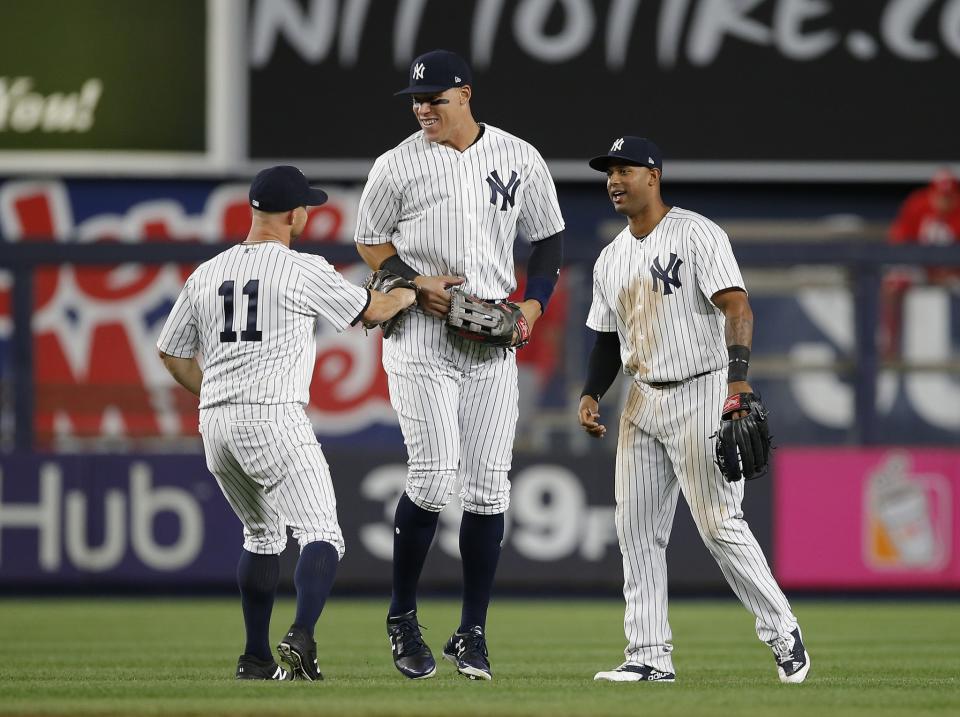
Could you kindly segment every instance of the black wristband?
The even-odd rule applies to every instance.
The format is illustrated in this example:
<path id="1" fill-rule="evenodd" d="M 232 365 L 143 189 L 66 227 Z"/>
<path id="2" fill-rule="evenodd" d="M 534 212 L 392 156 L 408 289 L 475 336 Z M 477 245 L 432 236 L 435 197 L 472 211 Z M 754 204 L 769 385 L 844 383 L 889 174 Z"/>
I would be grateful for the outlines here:
<path id="1" fill-rule="evenodd" d="M 385 270 L 402 277 L 412 282 L 416 278 L 421 275 L 401 259 L 398 254 L 394 254 L 382 262 L 379 268 Z"/>
<path id="2" fill-rule="evenodd" d="M 741 345 L 732 345 L 728 347 L 728 357 L 729 357 L 727 383 L 746 381 L 748 373 L 750 355 L 751 351 L 748 347 Z"/>

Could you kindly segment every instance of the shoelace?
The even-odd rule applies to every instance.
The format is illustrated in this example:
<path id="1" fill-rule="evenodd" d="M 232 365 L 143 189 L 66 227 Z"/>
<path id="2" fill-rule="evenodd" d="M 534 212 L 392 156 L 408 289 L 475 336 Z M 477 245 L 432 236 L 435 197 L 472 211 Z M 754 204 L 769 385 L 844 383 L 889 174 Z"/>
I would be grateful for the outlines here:
<path id="1" fill-rule="evenodd" d="M 793 641 L 786 637 L 780 637 L 774 641 L 771 645 L 775 653 L 777 661 L 781 663 L 785 662 L 793 658 Z"/>
<path id="2" fill-rule="evenodd" d="M 417 626 L 415 623 L 407 621 L 396 626 L 397 633 L 398 655 L 405 655 L 418 650 L 424 647 L 424 642 L 419 629 L 428 629 L 424 626 Z"/>
<path id="3" fill-rule="evenodd" d="M 479 652 L 486 658 L 488 655 L 485 639 L 482 632 L 478 630 L 471 630 L 464 634 L 458 635 L 461 645 L 458 651 L 458 657 L 468 650 L 473 650 Z"/>

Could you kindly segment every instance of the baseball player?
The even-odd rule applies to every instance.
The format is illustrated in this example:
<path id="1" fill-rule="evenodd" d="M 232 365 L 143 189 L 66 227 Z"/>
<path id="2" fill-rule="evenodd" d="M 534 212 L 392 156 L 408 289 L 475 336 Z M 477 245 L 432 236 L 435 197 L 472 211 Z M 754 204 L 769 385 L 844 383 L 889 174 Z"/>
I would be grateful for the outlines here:
<path id="1" fill-rule="evenodd" d="M 413 679 L 432 677 L 436 670 L 434 657 L 422 637 L 417 619 L 417 583 L 442 510 L 458 488 L 464 512 L 459 536 L 464 582 L 461 622 L 442 651 L 460 673 L 475 679 L 492 679 L 485 637 L 486 615 L 509 503 L 509 473 L 518 407 L 515 348 L 499 348 L 462 338 L 445 326 L 452 288 L 491 302 L 502 302 L 516 287 L 513 246 L 519 230 L 533 243 L 524 300 L 519 303 L 520 322 L 532 327 L 547 305 L 560 269 L 564 226 L 553 181 L 542 157 L 530 144 L 495 127 L 478 123 L 471 112 L 471 70 L 463 59 L 450 51 L 436 50 L 417 57 L 410 66 L 409 86 L 397 93 L 410 97 L 419 130 L 375 161 L 361 198 L 355 239 L 362 259 L 372 268 L 382 268 L 414 281 L 419 288 L 418 304 L 406 318 L 401 331 L 384 342 L 383 363 L 408 452 L 408 478 L 395 515 L 392 598 L 386 621 L 394 662 L 401 674 Z"/>
<path id="2" fill-rule="evenodd" d="M 626 661 L 615 669 L 596 673 L 596 681 L 674 681 L 673 644 L 667 617 L 666 551 L 679 491 L 683 493 L 704 542 L 740 601 L 755 615 L 757 636 L 772 647 L 782 683 L 802 683 L 811 667 L 798 624 L 741 512 L 744 481 L 733 482 L 742 463 L 745 478 L 755 477 L 752 459 L 745 449 L 726 462 L 727 481 L 715 465 L 714 434 L 740 433 L 766 418 L 746 379 L 752 336 L 752 314 L 741 274 L 724 231 L 700 214 L 663 204 L 660 193 L 662 162 L 658 147 L 649 139 L 627 136 L 615 140 L 608 154 L 590 160 L 590 167 L 607 173 L 607 191 L 616 211 L 628 218 L 628 225 L 601 253 L 595 265 L 593 299 L 586 325 L 597 333 L 579 408 L 579 423 L 593 437 L 602 437 L 606 429 L 599 421 L 599 402 L 621 368 L 632 379 L 621 420 L 615 473 L 616 523 L 624 570 Z"/>
<path id="3" fill-rule="evenodd" d="M 246 632 L 246 647 L 235 672 L 238 679 L 285 680 L 295 678 L 320 680 L 313 631 L 332 585 L 344 547 L 329 470 L 304 409 L 315 358 L 315 323 L 320 317 L 340 331 L 359 321 L 382 322 L 414 303 L 415 289 L 398 289 L 386 295 L 350 284 L 321 257 L 291 251 L 290 242 L 302 232 L 308 218 L 306 207 L 323 204 L 327 194 L 311 186 L 296 167 L 280 166 L 260 171 L 250 187 L 253 222 L 246 240 L 199 266 L 187 280 L 158 339 L 159 356 L 174 379 L 200 398 L 200 425 L 208 467 L 243 525 L 244 541 L 237 572 Z M 288 525 L 302 548 L 295 571 L 297 598 L 296 618 L 278 648 L 290 671 L 276 665 L 268 642 L 270 618 L 279 574 L 279 555 L 285 546 Z"/>

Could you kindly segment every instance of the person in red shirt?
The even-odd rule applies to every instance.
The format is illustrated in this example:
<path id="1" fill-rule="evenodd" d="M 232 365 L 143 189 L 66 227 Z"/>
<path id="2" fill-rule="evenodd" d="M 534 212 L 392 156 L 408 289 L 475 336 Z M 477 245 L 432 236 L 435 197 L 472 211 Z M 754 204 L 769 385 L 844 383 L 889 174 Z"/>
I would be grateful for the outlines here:
<path id="1" fill-rule="evenodd" d="M 935 173 L 929 185 L 912 192 L 903 203 L 890 229 L 889 238 L 891 244 L 915 244 L 933 246 L 942 246 L 960 242 L 960 180 L 948 170 L 944 169 Z M 882 325 L 881 351 L 884 358 L 893 359 L 899 355 L 901 332 L 903 299 L 907 290 L 922 279 L 923 274 L 906 270 L 893 270 L 884 279 L 883 297 L 881 321 Z M 960 273 L 956 268 L 940 267 L 930 267 L 925 272 L 927 284 L 948 284 L 960 281 Z"/>
<path id="2" fill-rule="evenodd" d="M 890 241 L 895 244 L 914 243 L 925 245 L 948 245 L 960 240 L 960 183 L 957 178 L 947 170 L 940 170 L 934 176 L 929 186 L 913 191 L 904 202 L 890 230 Z"/>

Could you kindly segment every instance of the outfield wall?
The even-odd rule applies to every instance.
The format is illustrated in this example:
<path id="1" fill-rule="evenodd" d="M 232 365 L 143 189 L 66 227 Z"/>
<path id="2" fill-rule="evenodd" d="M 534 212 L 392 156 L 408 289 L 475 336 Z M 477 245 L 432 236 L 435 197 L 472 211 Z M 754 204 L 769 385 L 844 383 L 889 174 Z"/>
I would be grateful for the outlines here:
<path id="1" fill-rule="evenodd" d="M 0 588 L 231 589 L 242 538 L 240 526 L 222 498 L 202 456 L 38 456 L 0 458 Z M 772 476 L 748 484 L 744 513 L 786 589 L 886 589 L 959 590 L 960 582 L 960 450 L 810 449 L 780 450 Z M 556 452 L 548 458 L 521 453 L 514 461 L 512 497 L 498 578 L 499 589 L 542 595 L 576 592 L 618 595 L 621 577 L 620 555 L 613 523 L 613 461 L 609 455 L 578 456 Z M 347 550 L 338 574 L 339 589 L 388 595 L 393 534 L 392 516 L 406 476 L 403 452 L 352 452 L 328 451 Z M 668 552 L 671 589 L 685 591 L 723 588 L 722 576 L 701 542 L 682 500 Z M 459 583 L 458 504 L 443 511 L 436 541 L 422 580 L 426 589 L 455 589 Z M 290 583 L 297 549 L 292 540 L 283 560 L 285 580 Z"/>

